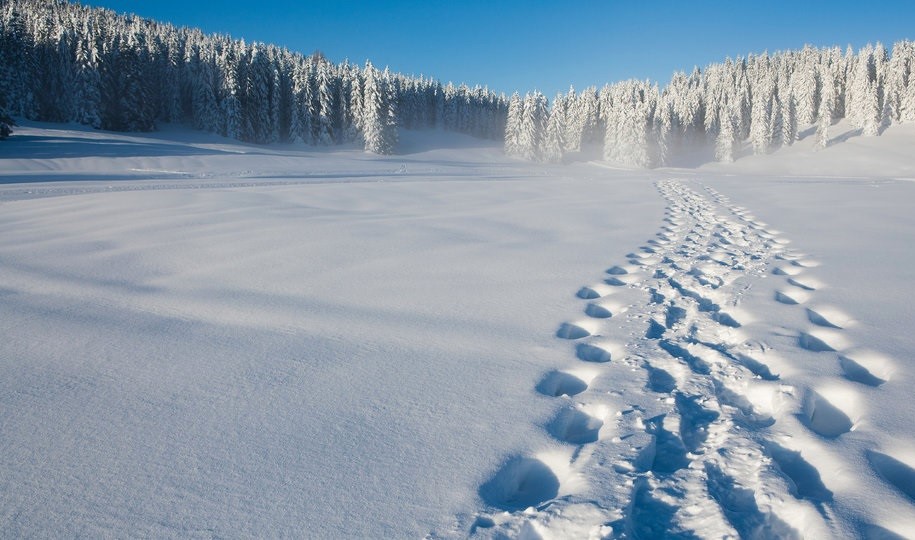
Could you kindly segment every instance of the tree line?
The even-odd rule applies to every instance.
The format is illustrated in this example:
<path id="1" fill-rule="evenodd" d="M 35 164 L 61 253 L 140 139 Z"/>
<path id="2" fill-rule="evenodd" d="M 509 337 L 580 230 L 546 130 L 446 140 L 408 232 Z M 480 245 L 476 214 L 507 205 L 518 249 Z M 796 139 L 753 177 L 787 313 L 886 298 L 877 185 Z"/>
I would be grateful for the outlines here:
<path id="1" fill-rule="evenodd" d="M 795 143 L 803 129 L 815 129 L 816 145 L 824 148 L 830 141 L 830 129 L 839 119 L 846 119 L 865 136 L 879 135 L 892 122 L 915 122 L 915 44 L 909 40 L 894 44 L 891 55 L 882 44 L 864 46 L 856 53 L 851 49 L 805 47 L 801 50 L 750 56 L 676 74 L 664 89 L 647 81 L 631 80 L 577 92 L 559 93 L 550 104 L 542 93 L 532 92 L 522 97 L 516 93 L 509 99 L 505 138 L 505 152 L 528 160 L 557 162 L 579 153 L 596 154 L 604 159 L 637 167 L 653 167 L 677 163 L 678 158 L 713 148 L 715 160 L 733 161 L 745 143 L 758 155 Z"/>
<path id="2" fill-rule="evenodd" d="M 909 40 L 896 43 L 891 52 L 880 44 L 859 49 L 815 48 L 749 56 L 676 73 L 664 88 L 648 81 L 633 80 L 558 94 L 551 102 L 539 91 L 507 98 L 479 86 L 443 84 L 431 78 L 403 76 L 371 65 L 334 64 L 318 53 L 307 56 L 264 43 L 252 43 L 61 0 L 4 0 L 0 5 L 0 119 L 15 116 L 44 121 L 75 122 L 107 130 L 152 131 L 161 122 L 184 122 L 198 129 L 252 143 L 295 142 L 317 145 L 356 143 L 375 153 L 394 153 L 400 129 L 438 128 L 504 142 L 506 154 L 534 161 L 558 162 L 586 155 L 642 168 L 669 165 L 694 154 L 731 162 L 747 147 L 760 154 L 793 144 L 805 132 L 815 133 L 817 146 L 827 146 L 834 123 L 845 118 L 865 135 L 877 135 L 891 123 L 915 121 L 915 44 Z"/>
<path id="3" fill-rule="evenodd" d="M 97 128 L 119 131 L 152 131 L 161 122 L 185 122 L 198 129 L 252 143 L 293 142 L 322 145 L 358 142 L 375 153 L 392 153 L 397 145 L 398 130 L 438 127 L 479 137 L 502 140 L 507 99 L 485 88 L 446 84 L 424 77 L 411 77 L 376 68 L 369 61 L 362 67 L 343 62 L 335 65 L 318 53 L 307 56 L 262 43 L 248 43 L 222 35 L 206 35 L 199 31 L 59 0 L 7 0 L 0 4 L 0 112 L 39 121 L 76 122 Z"/>

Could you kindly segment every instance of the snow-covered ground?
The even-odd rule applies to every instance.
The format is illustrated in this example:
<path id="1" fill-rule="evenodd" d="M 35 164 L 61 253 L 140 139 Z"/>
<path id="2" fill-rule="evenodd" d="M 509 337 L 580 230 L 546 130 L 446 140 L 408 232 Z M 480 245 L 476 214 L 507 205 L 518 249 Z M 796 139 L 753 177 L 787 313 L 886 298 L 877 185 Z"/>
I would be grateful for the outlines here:
<path id="1" fill-rule="evenodd" d="M 176 129 L 145 136 L 93 132 L 74 126 L 25 124 L 0 148 L 0 537 L 56 536 L 395 538 L 520 536 L 531 538 L 698 536 L 907 537 L 915 531 L 914 307 L 915 126 L 894 126 L 879 138 L 851 137 L 817 153 L 808 139 L 774 154 L 692 169 L 625 170 L 598 163 L 544 166 L 507 159 L 490 143 L 439 133 L 404 133 L 402 155 L 379 158 L 353 149 L 250 146 Z"/>

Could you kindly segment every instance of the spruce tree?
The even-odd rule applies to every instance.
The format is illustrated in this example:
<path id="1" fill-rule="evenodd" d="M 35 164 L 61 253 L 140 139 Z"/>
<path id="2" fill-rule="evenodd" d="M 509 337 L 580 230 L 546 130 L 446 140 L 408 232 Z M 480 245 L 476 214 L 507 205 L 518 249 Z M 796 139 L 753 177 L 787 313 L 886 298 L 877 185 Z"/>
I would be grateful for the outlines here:
<path id="1" fill-rule="evenodd" d="M 510 98 L 505 130 L 504 143 L 505 154 L 512 156 L 519 156 L 522 154 L 521 147 L 521 126 L 523 110 L 523 103 L 519 94 L 516 91 Z"/>
<path id="2" fill-rule="evenodd" d="M 331 68 L 329 62 L 323 61 L 317 65 L 317 75 L 316 79 L 317 89 L 317 101 L 315 135 L 315 143 L 321 145 L 329 145 L 334 142 L 336 135 L 333 130 L 336 105 L 335 97 L 337 92 L 334 80 L 330 72 Z"/>
<path id="3" fill-rule="evenodd" d="M 768 75 L 763 75 L 759 82 L 753 95 L 751 114 L 750 137 L 753 148 L 755 154 L 766 154 L 772 149 L 772 132 L 770 123 L 772 119 L 772 108 L 774 96 L 771 80 Z"/>
<path id="4" fill-rule="evenodd" d="M 881 115 L 882 111 L 879 106 L 878 87 L 877 82 L 873 81 L 867 85 L 862 95 L 858 97 L 860 109 L 858 115 L 862 130 L 863 135 L 868 136 L 875 136 L 879 134 L 882 121 Z"/>
<path id="5" fill-rule="evenodd" d="M 833 79 L 829 67 L 821 67 L 821 79 L 824 83 L 822 90 L 822 94 L 817 115 L 816 147 L 825 149 L 829 142 L 829 129 L 832 123 L 836 98 L 835 84 L 832 84 Z"/>
<path id="6" fill-rule="evenodd" d="M 820 93 L 820 85 L 818 80 L 816 66 L 804 62 L 795 73 L 791 80 L 792 93 L 796 98 L 796 104 L 798 123 L 802 125 L 807 125 L 811 124 L 815 121 Z M 813 55 L 812 51 L 805 47 L 804 54 L 805 61 L 809 55 Z"/>
<path id="7" fill-rule="evenodd" d="M 348 141 L 364 143 L 363 135 L 364 131 L 364 108 L 363 77 L 355 70 L 351 76 L 350 103 L 348 107 L 351 117 L 346 137 Z"/>
<path id="8" fill-rule="evenodd" d="M 239 79 L 239 58 L 235 43 L 227 43 L 224 48 L 223 54 L 220 58 L 220 70 L 223 74 L 221 110 L 220 132 L 225 136 L 236 139 L 242 139 L 243 135 L 242 130 L 241 105 L 239 97 L 241 90 Z"/>
<path id="9" fill-rule="evenodd" d="M 738 137 L 736 113 L 733 106 L 726 106 L 720 117 L 720 130 L 716 140 L 715 155 L 717 161 L 729 163 L 735 161 L 738 145 Z"/>
<path id="10" fill-rule="evenodd" d="M 365 71 L 365 78 L 363 112 L 362 121 L 365 150 L 371 152 L 379 154 L 392 154 L 397 143 L 396 120 L 396 112 L 394 103 L 392 99 L 392 89 L 387 70 L 383 74 L 368 62 Z"/>
<path id="11" fill-rule="evenodd" d="M 566 146 L 564 138 L 565 126 L 567 122 L 566 117 L 566 103 L 562 94 L 557 94 L 550 110 L 545 135 L 543 146 L 543 154 L 542 159 L 547 162 L 558 163 L 562 161 Z"/>
<path id="12" fill-rule="evenodd" d="M 519 144 L 520 150 L 520 157 L 532 161 L 542 160 L 544 139 L 548 112 L 547 101 L 543 94 L 538 91 L 525 96 L 520 128 Z"/>
<path id="13" fill-rule="evenodd" d="M 100 82 L 97 65 L 98 59 L 98 53 L 93 42 L 84 37 L 80 42 L 76 52 L 75 64 L 76 74 L 74 85 L 74 121 L 97 129 L 101 127 L 100 109 L 101 103 Z"/>
<path id="14" fill-rule="evenodd" d="M 908 83 L 903 92 L 900 101 L 900 118 L 902 122 L 915 122 L 915 75 L 909 77 Z"/>
<path id="15" fill-rule="evenodd" d="M 791 146 L 798 140 L 798 124 L 796 103 L 793 95 L 788 94 L 781 102 L 782 110 L 782 124 L 781 143 L 784 146 Z"/>
<path id="16" fill-rule="evenodd" d="M 583 130 L 581 109 L 583 102 L 576 93 L 573 87 L 570 87 L 568 93 L 565 97 L 565 115 L 563 128 L 564 150 L 568 152 L 577 152 L 581 150 L 582 136 Z"/>

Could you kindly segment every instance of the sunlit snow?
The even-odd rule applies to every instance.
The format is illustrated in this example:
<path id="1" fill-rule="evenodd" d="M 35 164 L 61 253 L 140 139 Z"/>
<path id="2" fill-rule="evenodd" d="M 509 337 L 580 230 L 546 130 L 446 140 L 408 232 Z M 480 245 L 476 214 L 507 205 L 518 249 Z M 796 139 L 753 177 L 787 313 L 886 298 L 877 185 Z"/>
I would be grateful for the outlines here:
<path id="1" fill-rule="evenodd" d="M 905 537 L 915 530 L 915 406 L 912 402 L 915 302 L 913 125 L 893 125 L 878 138 L 856 137 L 849 126 L 846 141 L 815 151 L 812 132 L 789 149 L 691 169 L 631 170 L 603 162 L 540 166 L 505 157 L 500 144 L 432 131 L 402 132 L 399 156 L 377 156 L 352 148 L 316 149 L 294 145 L 253 146 L 172 127 L 152 135 L 113 134 L 80 127 L 24 122 L 0 148 L 0 527 L 5 537 L 254 537 L 397 538 L 404 537 L 651 538 L 663 533 L 720 537 Z"/>

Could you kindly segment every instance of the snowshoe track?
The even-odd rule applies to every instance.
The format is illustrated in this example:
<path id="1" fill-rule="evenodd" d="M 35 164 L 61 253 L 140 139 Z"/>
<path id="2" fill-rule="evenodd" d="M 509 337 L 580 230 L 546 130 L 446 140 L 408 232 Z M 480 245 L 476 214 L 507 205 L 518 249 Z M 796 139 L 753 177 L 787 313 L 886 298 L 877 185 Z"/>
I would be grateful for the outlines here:
<path id="1" fill-rule="evenodd" d="M 788 247 L 791 242 L 710 187 L 692 190 L 682 180 L 663 180 L 656 187 L 668 203 L 661 230 L 622 263 L 606 269 L 602 283 L 580 288 L 584 317 L 560 324 L 555 337 L 573 342 L 574 359 L 593 371 L 557 370 L 544 375 L 536 390 L 562 403 L 544 429 L 569 451 L 563 454 L 548 449 L 511 457 L 479 490 L 488 510 L 475 515 L 469 533 L 482 537 L 524 537 L 644 538 L 681 537 L 800 538 L 871 534 L 866 513 L 849 502 L 840 521 L 834 507 L 846 504 L 832 473 L 867 462 L 886 490 L 911 503 L 915 498 L 912 463 L 879 450 L 860 450 L 860 456 L 842 456 L 844 441 L 866 417 L 856 396 L 861 391 L 872 391 L 891 380 L 894 362 L 876 352 L 857 349 L 842 332 L 855 321 L 841 309 L 813 304 L 816 291 L 826 286 L 811 273 L 819 263 Z M 800 310 L 809 326 L 786 328 L 781 321 L 760 320 L 742 306 L 743 295 L 763 279 L 781 280 L 772 300 L 784 310 Z M 786 362 L 778 352 L 816 362 L 834 361 L 841 378 L 803 376 L 805 367 Z M 772 342 L 750 339 L 744 328 L 769 330 Z"/>

